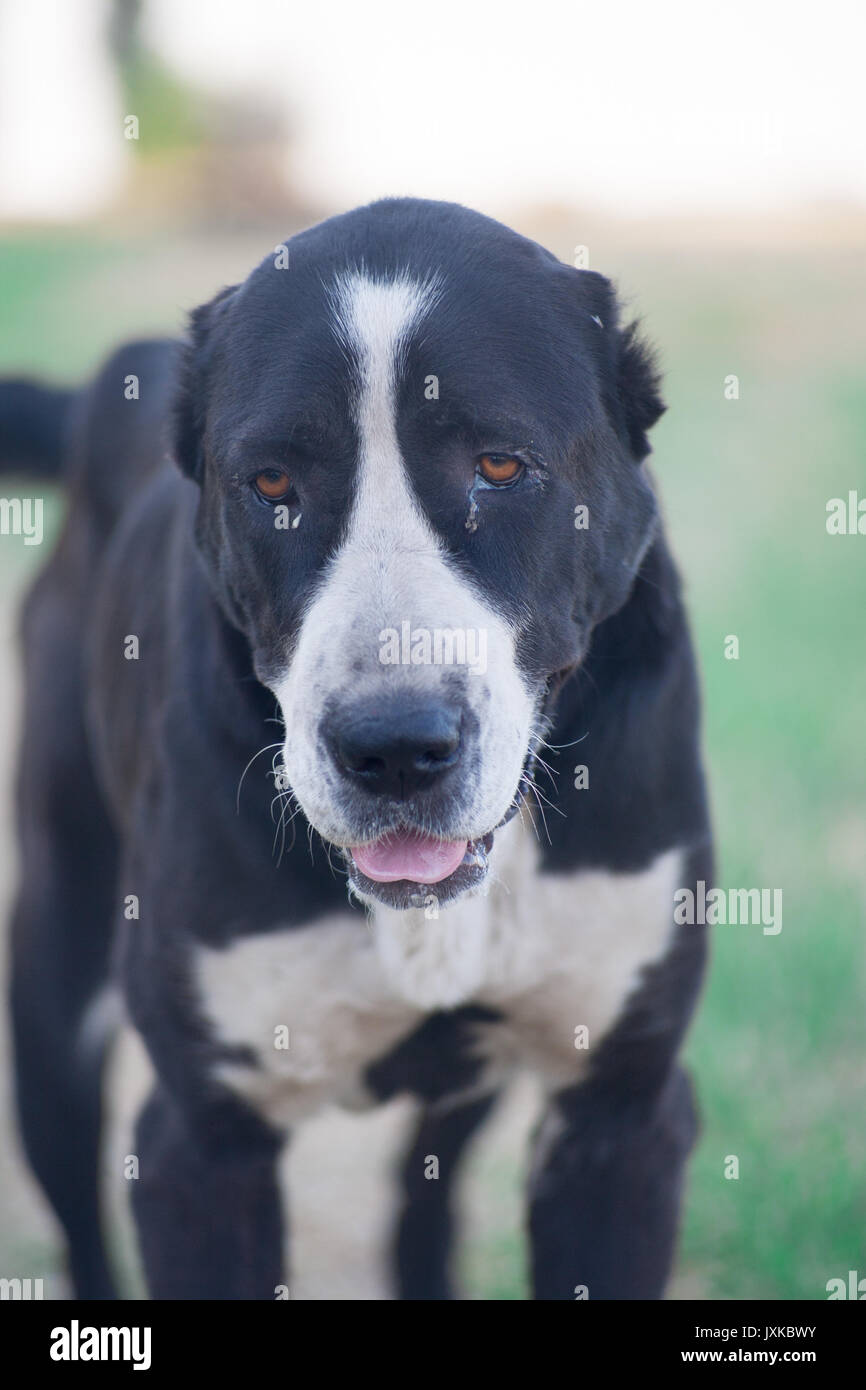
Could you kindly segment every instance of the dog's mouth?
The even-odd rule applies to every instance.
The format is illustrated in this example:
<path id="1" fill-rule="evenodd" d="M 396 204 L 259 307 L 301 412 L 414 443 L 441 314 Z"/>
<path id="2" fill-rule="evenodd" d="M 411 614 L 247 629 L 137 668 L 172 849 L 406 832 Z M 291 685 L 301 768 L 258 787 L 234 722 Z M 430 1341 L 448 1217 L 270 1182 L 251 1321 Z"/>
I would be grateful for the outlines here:
<path id="1" fill-rule="evenodd" d="M 390 829 L 375 840 L 341 850 L 347 865 L 350 892 L 367 901 L 375 900 L 395 909 L 421 908 L 435 910 L 468 892 L 482 888 L 489 874 L 489 858 L 496 832 L 510 822 L 517 813 L 530 786 L 536 753 L 531 747 L 527 754 L 516 794 L 504 817 L 489 831 L 472 839 L 446 840 L 411 826 Z"/>
<path id="2" fill-rule="evenodd" d="M 414 829 L 391 831 L 374 841 L 344 850 L 348 866 L 350 888 L 361 897 L 375 900 L 396 909 L 443 905 L 466 892 L 481 886 L 488 875 L 488 858 L 494 839 L 493 830 L 472 840 L 443 840 Z"/>

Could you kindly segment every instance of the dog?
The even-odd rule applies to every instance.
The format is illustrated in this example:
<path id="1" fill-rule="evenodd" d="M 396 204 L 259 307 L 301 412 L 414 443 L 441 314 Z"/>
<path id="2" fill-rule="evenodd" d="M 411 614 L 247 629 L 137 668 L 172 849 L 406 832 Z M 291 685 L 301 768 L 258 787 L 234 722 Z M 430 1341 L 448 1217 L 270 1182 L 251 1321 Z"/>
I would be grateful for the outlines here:
<path id="1" fill-rule="evenodd" d="M 60 539 L 23 610 L 27 699 L 19 780 L 21 884 L 14 915 L 12 1001 L 21 1128 L 29 1159 L 64 1229 L 78 1297 L 116 1296 L 102 1235 L 97 1181 L 101 1074 L 111 1031 L 94 1023 L 106 982 L 117 980 L 157 1078 L 137 1125 L 132 1202 L 149 1293 L 155 1299 L 272 1299 L 283 1285 L 283 1214 L 274 1167 L 288 1134 L 325 1105 L 373 1106 L 405 1092 L 418 1101 L 418 1126 L 404 1161 L 392 1264 L 398 1298 L 451 1299 L 452 1201 L 461 1155 L 515 1072 L 531 1070 L 546 1097 L 532 1141 L 526 1227 L 534 1298 L 660 1299 L 672 1264 L 684 1171 L 697 1126 L 692 1086 L 677 1057 L 705 970 L 705 929 L 673 923 L 676 890 L 712 880 L 712 843 L 700 744 L 698 681 L 678 577 L 660 522 L 646 435 L 663 410 L 655 361 L 603 275 L 565 265 L 537 244 L 462 205 L 388 198 L 303 231 L 192 315 L 187 342 L 138 342 L 118 350 L 87 390 L 63 393 L 18 380 L 0 392 L 0 445 L 6 467 L 64 478 L 70 500 Z"/>

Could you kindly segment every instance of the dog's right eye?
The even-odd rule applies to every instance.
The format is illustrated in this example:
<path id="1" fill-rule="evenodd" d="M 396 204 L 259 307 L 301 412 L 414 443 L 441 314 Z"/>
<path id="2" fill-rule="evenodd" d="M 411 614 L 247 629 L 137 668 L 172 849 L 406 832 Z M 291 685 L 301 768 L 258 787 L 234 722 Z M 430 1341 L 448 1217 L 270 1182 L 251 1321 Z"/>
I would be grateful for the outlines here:
<path id="1" fill-rule="evenodd" d="M 271 503 L 278 503 L 286 500 L 293 491 L 291 480 L 284 471 L 276 469 L 267 469 L 257 474 L 253 481 L 253 486 L 260 497 L 265 501 Z"/>

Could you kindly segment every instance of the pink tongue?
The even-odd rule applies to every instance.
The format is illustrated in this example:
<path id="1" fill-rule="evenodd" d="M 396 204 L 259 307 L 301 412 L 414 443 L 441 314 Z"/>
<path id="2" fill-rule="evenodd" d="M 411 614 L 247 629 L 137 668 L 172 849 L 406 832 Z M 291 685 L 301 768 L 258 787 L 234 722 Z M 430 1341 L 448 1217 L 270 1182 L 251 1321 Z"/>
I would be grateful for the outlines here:
<path id="1" fill-rule="evenodd" d="M 453 873 L 462 861 L 467 849 L 467 841 L 441 841 L 412 831 L 386 835 L 373 843 L 351 849 L 356 867 L 372 881 L 383 883 L 405 880 L 423 884 L 439 883 Z"/>

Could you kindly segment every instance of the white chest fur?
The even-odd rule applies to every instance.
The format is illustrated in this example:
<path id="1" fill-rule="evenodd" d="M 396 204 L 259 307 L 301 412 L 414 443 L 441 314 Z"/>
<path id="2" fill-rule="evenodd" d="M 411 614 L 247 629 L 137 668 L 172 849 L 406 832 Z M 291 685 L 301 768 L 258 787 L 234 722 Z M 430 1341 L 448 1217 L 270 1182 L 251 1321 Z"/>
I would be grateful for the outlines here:
<path id="1" fill-rule="evenodd" d="M 537 847 L 517 820 L 496 837 L 490 893 L 441 910 L 377 911 L 370 921 L 347 912 L 304 927 L 243 938 L 224 950 L 202 950 L 196 963 L 203 1008 L 221 1042 L 253 1046 L 261 1067 L 222 1066 L 220 1076 L 277 1123 L 292 1123 L 332 1100 L 348 1105 L 366 1102 L 361 1081 L 364 1068 L 417 1026 L 428 1012 L 473 1001 L 501 1010 L 504 1021 L 479 1028 L 477 1050 L 488 1062 L 484 1079 L 490 1085 L 524 1065 L 553 1086 L 579 1080 L 593 1048 L 616 1021 L 643 968 L 663 955 L 672 931 L 673 896 L 681 863 L 680 851 L 670 851 L 641 872 L 627 875 L 598 870 L 562 875 L 537 875 Z"/>

